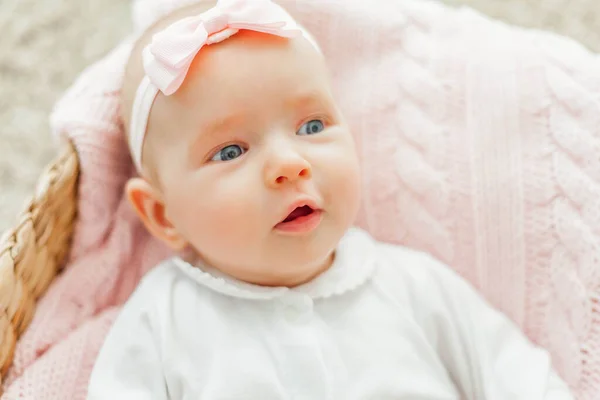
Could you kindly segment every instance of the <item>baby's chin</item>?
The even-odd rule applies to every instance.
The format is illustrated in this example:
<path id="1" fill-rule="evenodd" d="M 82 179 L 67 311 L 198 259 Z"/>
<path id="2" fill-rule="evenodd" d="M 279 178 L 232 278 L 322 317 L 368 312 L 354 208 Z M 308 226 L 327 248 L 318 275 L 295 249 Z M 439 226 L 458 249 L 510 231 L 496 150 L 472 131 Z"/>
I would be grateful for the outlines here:
<path id="1" fill-rule="evenodd" d="M 180 252 L 179 256 L 192 265 L 228 276 L 236 280 L 260 286 L 275 287 L 292 287 L 301 285 L 310 281 L 330 268 L 335 258 L 335 250 L 339 241 L 326 247 L 326 243 L 320 243 L 319 249 L 298 247 L 297 249 L 290 249 L 284 257 L 272 254 L 266 259 L 249 261 L 251 254 L 244 258 L 243 249 L 238 249 L 234 260 L 226 254 L 222 254 L 219 261 L 211 260 L 191 246 Z"/>
<path id="2" fill-rule="evenodd" d="M 296 267 L 289 265 L 285 268 L 278 268 L 275 272 L 271 270 L 263 271 L 255 271 L 251 274 L 243 273 L 233 273 L 228 274 L 241 281 L 261 286 L 272 287 L 296 287 L 308 283 L 330 268 L 334 259 L 335 252 L 333 250 L 329 256 L 317 263 L 308 266 Z"/>

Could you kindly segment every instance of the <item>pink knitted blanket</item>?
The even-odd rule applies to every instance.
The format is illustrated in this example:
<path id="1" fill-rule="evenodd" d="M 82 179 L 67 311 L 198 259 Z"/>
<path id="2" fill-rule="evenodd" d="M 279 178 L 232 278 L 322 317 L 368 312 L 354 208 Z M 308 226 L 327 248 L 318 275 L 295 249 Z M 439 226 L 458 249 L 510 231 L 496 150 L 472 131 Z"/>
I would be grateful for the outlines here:
<path id="1" fill-rule="evenodd" d="M 330 62 L 337 96 L 358 140 L 364 171 L 364 203 L 357 223 L 380 239 L 400 243 L 432 253 L 470 280 L 490 301 L 516 321 L 533 340 L 549 349 L 559 372 L 583 400 L 600 399 L 600 59 L 572 41 L 546 33 L 525 31 L 495 22 L 468 10 L 454 10 L 426 0 L 280 0 L 317 38 Z M 5 384 L 5 399 L 58 400 L 85 398 L 87 382 L 96 355 L 115 316 L 143 274 L 168 252 L 148 236 L 129 208 L 122 194 L 123 183 L 133 172 L 118 116 L 118 94 L 129 45 L 127 41 L 84 73 L 57 105 L 51 121 L 56 134 L 73 140 L 81 158 L 80 213 L 70 264 L 39 304 L 34 320 L 17 347 L 14 365 Z M 138 0 L 134 6 L 135 23 L 140 27 L 187 0 Z"/>

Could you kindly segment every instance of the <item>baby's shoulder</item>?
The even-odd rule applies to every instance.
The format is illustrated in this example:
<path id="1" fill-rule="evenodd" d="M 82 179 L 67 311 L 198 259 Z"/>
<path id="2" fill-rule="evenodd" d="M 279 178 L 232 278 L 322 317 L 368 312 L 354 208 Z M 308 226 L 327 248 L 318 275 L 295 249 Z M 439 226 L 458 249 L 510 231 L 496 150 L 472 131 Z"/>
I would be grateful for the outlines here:
<path id="1" fill-rule="evenodd" d="M 404 279 L 409 278 L 421 280 L 425 279 L 429 279 L 433 276 L 446 273 L 450 268 L 431 255 L 427 253 L 395 244 L 381 242 L 377 242 L 376 246 L 378 263 L 380 266 L 379 271 L 391 278 L 396 277 Z"/>
<path id="2" fill-rule="evenodd" d="M 143 276 L 135 292 L 141 291 L 160 292 L 168 288 L 175 281 L 181 278 L 181 273 L 172 259 L 166 259 L 151 269 Z"/>
<path id="3" fill-rule="evenodd" d="M 380 288 L 393 293 L 395 297 L 402 296 L 416 302 L 426 301 L 428 302 L 437 297 L 443 297 L 445 292 L 449 291 L 458 282 L 464 281 L 455 271 L 431 255 L 427 253 L 397 245 L 377 242 L 377 253 L 378 267 L 373 282 Z"/>
<path id="4" fill-rule="evenodd" d="M 182 296 L 187 298 L 201 296 L 203 291 L 201 286 L 195 282 L 186 274 L 178 266 L 174 259 L 170 258 L 163 261 L 151 269 L 143 276 L 129 301 L 141 301 L 149 306 L 152 305 L 160 305 L 161 307 L 176 300 Z"/>

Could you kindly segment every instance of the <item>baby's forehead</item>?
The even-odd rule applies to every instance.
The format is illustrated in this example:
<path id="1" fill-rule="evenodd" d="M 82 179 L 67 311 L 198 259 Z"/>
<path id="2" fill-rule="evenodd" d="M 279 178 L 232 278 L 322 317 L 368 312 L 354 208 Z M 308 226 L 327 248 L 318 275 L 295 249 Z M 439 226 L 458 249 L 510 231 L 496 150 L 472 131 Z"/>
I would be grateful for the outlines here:
<path id="1" fill-rule="evenodd" d="M 323 56 L 309 42 L 302 38 L 291 40 L 270 36 L 250 31 L 242 31 L 233 37 L 199 54 L 192 64 L 186 79 L 176 93 L 168 99 L 161 97 L 157 99 L 156 109 L 160 108 L 159 115 L 174 119 L 192 129 L 226 119 L 233 115 L 237 116 L 236 120 L 252 120 L 271 117 L 279 117 L 278 110 L 284 113 L 292 109 L 305 109 L 333 103 L 328 73 Z"/>
<path id="2" fill-rule="evenodd" d="M 228 92 L 227 88 L 239 88 L 259 85 L 262 79 L 253 79 L 254 74 L 261 78 L 283 79 L 304 86 L 317 83 L 326 85 L 328 73 L 322 55 L 315 46 L 303 37 L 291 40 L 250 31 L 242 31 L 229 39 L 198 53 L 181 87 L 172 97 L 178 99 L 174 103 L 185 107 L 200 100 Z M 139 83 L 142 79 L 144 74 L 141 57 L 142 50 L 152 39 L 153 34 L 174 21 L 169 20 L 147 32 L 136 46 L 137 61 L 132 56 L 130 81 L 135 83 L 129 87 L 127 98 L 132 103 Z M 263 46 L 265 42 L 277 43 L 278 45 Z M 257 87 L 257 93 L 262 91 Z"/>

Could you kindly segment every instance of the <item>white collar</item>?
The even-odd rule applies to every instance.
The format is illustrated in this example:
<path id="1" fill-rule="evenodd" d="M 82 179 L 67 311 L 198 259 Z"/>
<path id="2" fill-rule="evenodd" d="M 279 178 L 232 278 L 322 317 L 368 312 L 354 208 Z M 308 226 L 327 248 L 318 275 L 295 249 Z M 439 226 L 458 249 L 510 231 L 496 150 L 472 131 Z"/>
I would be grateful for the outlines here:
<path id="1" fill-rule="evenodd" d="M 191 278 L 200 284 L 214 291 L 233 297 L 247 299 L 267 300 L 277 298 L 289 293 L 296 293 L 308 295 L 313 299 L 326 298 L 343 294 L 357 288 L 367 281 L 373 274 L 375 267 L 375 242 L 367 233 L 357 228 L 352 228 L 342 238 L 336 250 L 335 260 L 329 269 L 308 283 L 293 288 L 281 287 L 269 287 L 252 284 L 241 281 L 210 268 L 192 265 L 180 258 L 173 258 L 175 265 Z"/>

